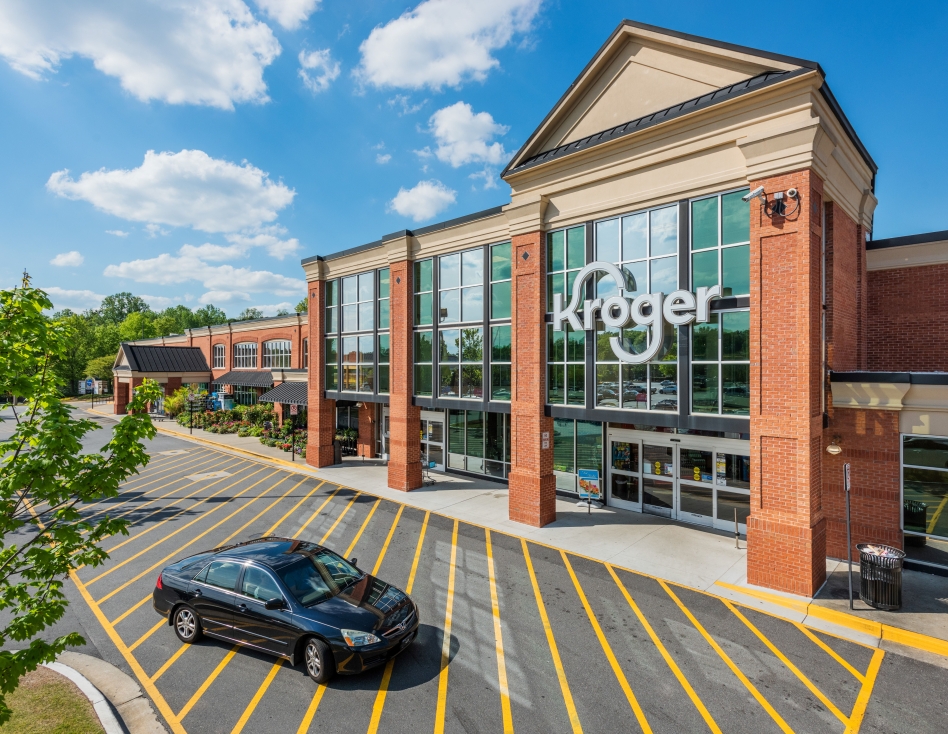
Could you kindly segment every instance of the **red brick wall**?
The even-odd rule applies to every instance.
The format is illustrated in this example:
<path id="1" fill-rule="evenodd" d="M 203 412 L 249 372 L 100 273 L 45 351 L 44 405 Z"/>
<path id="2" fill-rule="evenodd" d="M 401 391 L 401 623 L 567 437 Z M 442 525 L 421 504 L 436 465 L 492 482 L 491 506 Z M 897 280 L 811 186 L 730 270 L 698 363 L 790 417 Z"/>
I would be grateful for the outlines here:
<path id="1" fill-rule="evenodd" d="M 217 333 L 209 334 L 207 329 L 195 329 L 189 341 L 189 346 L 200 347 L 212 371 L 213 377 L 216 378 L 234 369 L 234 344 L 252 342 L 257 344 L 257 370 L 263 370 L 263 343 L 272 340 L 289 340 L 291 344 L 291 369 L 302 369 L 303 339 L 309 335 L 309 328 L 305 322 L 299 326 L 268 327 L 263 325 L 259 328 L 245 331 Z M 224 345 L 226 360 L 224 369 L 214 369 L 212 347 L 219 344 Z"/>
<path id="2" fill-rule="evenodd" d="M 834 203 L 827 203 L 826 208 L 826 268 L 827 312 L 826 318 L 827 362 L 828 368 L 837 371 L 852 371 L 866 368 L 863 300 L 865 277 L 864 247 L 859 237 L 859 229 L 853 220 Z"/>
<path id="3" fill-rule="evenodd" d="M 512 520 L 539 527 L 554 521 L 556 517 L 552 443 L 553 419 L 544 416 L 544 405 L 546 401 L 545 315 L 545 257 L 544 236 L 541 231 L 513 237 L 512 346 L 514 357 L 511 414 L 511 470 L 509 476 L 509 516 Z M 550 435 L 549 449 L 541 448 L 541 435 L 544 431 Z"/>
<path id="4" fill-rule="evenodd" d="M 869 298 L 868 342 L 869 346 L 868 365 L 870 370 L 891 371 L 948 371 L 948 337 L 945 315 L 948 311 L 948 263 L 869 272 L 868 278 Z"/>
<path id="5" fill-rule="evenodd" d="M 413 307 L 412 262 L 406 260 L 390 264 L 390 324 L 390 458 L 388 464 L 388 484 L 390 488 L 406 491 L 419 488 L 422 484 L 420 445 L 420 408 L 412 404 L 413 378 L 412 346 L 413 332 Z"/>
<path id="6" fill-rule="evenodd" d="M 376 407 L 375 403 L 363 402 L 358 410 L 358 427 L 357 450 L 358 455 L 365 458 L 375 458 Z"/>
<path id="7" fill-rule="evenodd" d="M 821 223 L 822 182 L 812 171 L 806 170 L 750 183 L 752 189 L 762 184 L 768 193 L 797 188 L 801 196 L 800 208 L 790 217 L 768 217 L 755 201 L 751 209 L 751 514 L 747 521 L 748 582 L 811 597 L 825 580 L 825 526 L 821 502 L 822 415 L 821 280 L 822 276 Z"/>
<path id="8" fill-rule="evenodd" d="M 325 370 L 313 367 L 308 374 L 308 426 L 306 463 L 317 468 L 334 464 L 334 453 L 333 442 L 335 435 L 336 414 L 335 401 L 324 397 L 325 383 Z M 311 365 L 324 365 L 325 340 L 324 336 L 325 304 L 325 281 L 314 281 L 309 284 L 309 304 L 308 335 L 311 353 Z"/>
<path id="9" fill-rule="evenodd" d="M 843 480 L 843 464 L 851 463 L 851 482 L 852 554 L 857 543 L 874 542 L 902 548 L 903 542 L 900 527 L 900 432 L 898 411 L 831 408 L 830 426 L 824 432 L 824 445 L 828 445 L 835 437 L 843 450 L 838 456 L 825 455 L 823 459 L 823 497 L 827 536 L 827 555 L 834 558 L 846 558 L 845 494 Z"/>

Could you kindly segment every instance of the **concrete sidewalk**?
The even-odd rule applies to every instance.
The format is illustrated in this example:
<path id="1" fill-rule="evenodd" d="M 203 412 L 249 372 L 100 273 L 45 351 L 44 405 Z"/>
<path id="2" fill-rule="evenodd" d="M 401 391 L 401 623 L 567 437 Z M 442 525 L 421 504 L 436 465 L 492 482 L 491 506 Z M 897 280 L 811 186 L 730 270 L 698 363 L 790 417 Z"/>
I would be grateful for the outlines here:
<path id="1" fill-rule="evenodd" d="M 905 647 L 948 658 L 948 578 L 906 570 L 903 577 L 903 609 L 895 613 L 871 609 L 858 600 L 858 566 L 855 573 L 856 612 L 847 609 L 845 563 L 827 559 L 828 581 L 813 600 L 747 584 L 745 539 L 736 547 L 732 534 L 685 524 L 654 516 L 607 508 L 591 511 L 558 497 L 556 521 L 540 529 L 508 520 L 508 487 L 492 480 L 433 473 L 436 483 L 405 493 L 387 487 L 387 469 L 381 461 L 347 458 L 339 465 L 314 470 L 300 458 L 291 463 L 289 453 L 262 445 L 256 438 L 241 438 L 233 434 L 212 434 L 196 428 L 191 436 L 189 430 L 170 420 L 156 423 L 159 431 L 218 448 L 251 456 L 400 503 L 427 510 L 699 590 L 867 644 L 906 652 Z M 111 416 L 111 404 L 104 405 L 94 413 Z"/>

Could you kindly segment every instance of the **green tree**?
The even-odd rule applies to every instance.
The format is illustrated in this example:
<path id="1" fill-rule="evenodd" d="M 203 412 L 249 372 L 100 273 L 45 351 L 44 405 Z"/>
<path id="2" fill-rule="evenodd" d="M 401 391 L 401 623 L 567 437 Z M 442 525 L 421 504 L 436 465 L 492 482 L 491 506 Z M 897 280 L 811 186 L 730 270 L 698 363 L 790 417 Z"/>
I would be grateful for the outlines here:
<path id="1" fill-rule="evenodd" d="M 304 297 L 296 305 L 294 310 L 298 313 L 306 313 L 308 310 L 308 299 Z"/>
<path id="2" fill-rule="evenodd" d="M 85 372 L 85 377 L 93 377 L 100 380 L 112 380 L 112 370 L 115 359 L 115 355 L 105 355 L 90 359 L 87 364 Z"/>
<path id="3" fill-rule="evenodd" d="M 0 441 L 0 575 L 0 606 L 5 622 L 0 629 L 0 646 L 14 642 L 24 650 L 0 652 L 0 724 L 9 719 L 11 712 L 4 699 L 15 689 L 22 675 L 53 659 L 68 647 L 85 643 L 79 632 L 71 632 L 47 643 L 36 635 L 62 618 L 68 602 L 62 590 L 66 579 L 79 565 L 100 566 L 109 556 L 98 544 L 106 537 L 126 532 L 127 521 L 105 515 L 96 521 L 83 520 L 77 506 L 117 495 L 120 484 L 149 461 L 142 441 L 157 434 L 145 410 L 147 402 L 159 399 L 160 387 L 148 380 L 134 395 L 128 415 L 116 425 L 107 444 L 99 452 L 83 453 L 82 439 L 100 426 L 93 420 L 73 418 L 72 408 L 60 401 L 61 382 L 53 366 L 64 359 L 74 337 L 72 316 L 50 320 L 42 312 L 53 307 L 45 293 L 31 286 L 27 275 L 20 287 L 0 292 L 0 394 L 27 400 L 24 408 L 13 407 L 15 426 L 10 437 Z"/>
<path id="4" fill-rule="evenodd" d="M 259 319 L 263 318 L 263 314 L 260 309 L 252 307 L 247 307 L 237 318 L 238 321 Z"/>
<path id="5" fill-rule="evenodd" d="M 65 395 L 75 395 L 78 391 L 78 381 L 85 377 L 85 368 L 90 358 L 97 356 L 95 346 L 95 328 L 88 314 L 79 315 L 67 310 L 53 315 L 53 319 L 64 326 L 68 331 L 68 337 L 63 340 L 62 349 L 58 350 L 51 360 L 51 366 Z"/>
<path id="6" fill-rule="evenodd" d="M 98 319 L 99 323 L 94 326 L 94 334 L 92 350 L 95 356 L 109 356 L 114 357 L 117 352 L 122 340 L 119 330 L 119 325 L 103 321 Z"/>
<path id="7" fill-rule="evenodd" d="M 134 341 L 142 339 L 152 338 L 157 336 L 154 326 L 155 317 L 153 312 L 131 312 L 119 326 L 119 335 L 122 342 Z"/>
<path id="8" fill-rule="evenodd" d="M 137 312 L 147 312 L 151 310 L 147 303 L 141 298 L 128 292 L 123 292 L 105 297 L 98 311 L 103 319 L 111 323 L 116 324 L 124 322 L 129 314 Z"/>
<path id="9" fill-rule="evenodd" d="M 210 304 L 207 305 L 198 309 L 194 313 L 195 321 L 193 326 L 197 327 L 202 326 L 211 326 L 228 322 L 227 314 L 222 310 Z"/>

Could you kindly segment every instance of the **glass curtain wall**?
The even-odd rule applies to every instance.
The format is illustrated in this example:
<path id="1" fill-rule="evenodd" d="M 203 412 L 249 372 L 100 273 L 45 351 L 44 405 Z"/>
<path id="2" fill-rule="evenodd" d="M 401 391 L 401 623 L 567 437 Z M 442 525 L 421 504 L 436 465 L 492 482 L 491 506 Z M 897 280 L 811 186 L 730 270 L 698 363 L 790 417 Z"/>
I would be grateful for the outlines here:
<path id="1" fill-rule="evenodd" d="M 378 377 L 377 392 L 387 394 L 390 390 L 390 337 L 388 331 L 390 327 L 390 268 L 383 268 L 378 271 L 378 326 L 377 347 Z"/>
<path id="2" fill-rule="evenodd" d="M 433 384 L 433 355 L 432 348 L 433 330 L 433 259 L 414 262 L 413 267 L 414 310 L 413 387 L 414 396 L 431 396 Z"/>
<path id="3" fill-rule="evenodd" d="M 578 494 L 578 469 L 590 469 L 598 471 L 600 476 L 600 486 L 604 486 L 602 461 L 603 451 L 602 422 L 565 419 L 554 419 L 553 442 L 553 465 L 557 490 Z"/>
<path id="4" fill-rule="evenodd" d="M 506 478 L 510 469 L 510 417 L 506 414 L 480 411 L 458 410 L 448 410 L 448 467 L 499 478 Z"/>
<path id="5" fill-rule="evenodd" d="M 375 291 L 375 271 L 341 278 L 342 340 L 342 390 L 354 392 L 373 392 L 375 388 L 375 339 L 374 335 L 376 306 Z"/>
<path id="6" fill-rule="evenodd" d="M 325 315 L 324 326 L 326 334 L 325 353 L 325 390 L 339 391 L 338 357 L 339 305 L 339 285 L 337 280 L 330 280 L 325 283 Z"/>
<path id="7" fill-rule="evenodd" d="M 633 289 L 627 296 L 660 292 L 667 295 L 678 288 L 678 207 L 673 205 L 598 222 L 595 226 L 595 242 L 596 260 L 617 264 L 626 273 L 627 285 Z M 667 325 L 664 333 L 665 353 L 661 360 L 647 365 L 621 364 L 610 346 L 610 338 L 618 336 L 626 350 L 635 353 L 645 350 L 648 338 L 647 327 L 639 326 L 622 329 L 607 327 L 599 320 L 596 337 L 596 407 L 642 410 L 678 411 L 677 329 Z M 596 285 L 596 297 L 604 300 L 619 293 L 612 277 L 602 274 Z"/>
<path id="8" fill-rule="evenodd" d="M 717 312 L 709 323 L 692 325 L 692 412 L 728 415 L 749 415 L 750 388 L 749 344 L 749 309 Z M 691 202 L 691 255 L 692 289 L 722 285 L 722 297 L 749 296 L 750 286 L 749 203 L 741 200 L 747 189 L 697 199 Z"/>
<path id="9" fill-rule="evenodd" d="M 585 406 L 585 331 L 572 331 L 568 325 L 564 325 L 564 330 L 556 333 L 550 324 L 547 329 L 547 403 Z M 552 310 L 553 294 L 562 293 L 565 304 L 571 299 L 573 285 L 579 271 L 586 263 L 586 250 L 585 225 L 547 233 L 547 310 Z"/>
<path id="10" fill-rule="evenodd" d="M 443 398 L 482 399 L 484 387 L 484 248 L 476 248 L 462 252 L 440 256 L 438 260 L 439 394 Z"/>
<path id="11" fill-rule="evenodd" d="M 943 511 L 948 501 L 948 436 L 933 436 L 902 435 L 902 524 L 904 532 L 905 551 L 911 559 L 931 564 L 948 567 L 948 513 Z"/>
<path id="12" fill-rule="evenodd" d="M 511 288 L 512 269 L 511 265 L 512 247 L 510 242 L 490 246 L 490 338 L 489 353 L 490 375 L 490 400 L 495 401 L 511 401 L 511 303 L 512 299 Z"/>

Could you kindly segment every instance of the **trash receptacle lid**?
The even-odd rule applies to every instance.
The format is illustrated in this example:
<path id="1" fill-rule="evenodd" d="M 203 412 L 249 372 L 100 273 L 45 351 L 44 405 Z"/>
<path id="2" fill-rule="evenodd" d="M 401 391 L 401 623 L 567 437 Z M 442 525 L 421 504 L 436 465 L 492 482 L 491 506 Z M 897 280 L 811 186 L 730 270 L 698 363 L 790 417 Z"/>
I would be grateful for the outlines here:
<path id="1" fill-rule="evenodd" d="M 896 548 L 879 544 L 859 544 L 855 547 L 862 553 L 879 557 L 898 558 L 904 558 L 906 553 Z"/>

